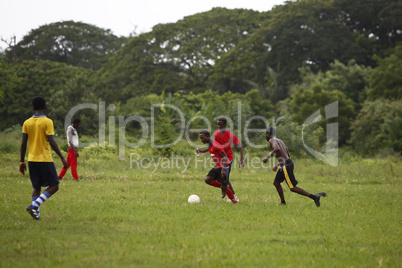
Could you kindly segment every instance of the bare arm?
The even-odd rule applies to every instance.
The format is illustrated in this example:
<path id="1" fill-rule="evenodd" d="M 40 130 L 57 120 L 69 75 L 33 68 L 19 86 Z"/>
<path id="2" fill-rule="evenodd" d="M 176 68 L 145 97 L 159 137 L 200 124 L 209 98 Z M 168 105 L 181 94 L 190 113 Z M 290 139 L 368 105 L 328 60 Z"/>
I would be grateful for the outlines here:
<path id="1" fill-rule="evenodd" d="M 199 153 L 204 153 L 209 151 L 207 147 L 206 149 L 201 149 L 203 150 L 197 149 L 196 152 Z"/>
<path id="2" fill-rule="evenodd" d="M 51 147 L 56 153 L 60 158 L 63 164 L 63 167 L 66 168 L 67 168 L 67 163 L 63 155 L 59 149 L 59 148 L 55 140 L 54 141 L 54 137 L 48 137 L 48 141 Z"/>
<path id="3" fill-rule="evenodd" d="M 20 163 L 19 170 L 22 175 L 24 175 L 26 170 L 25 157 L 27 145 L 28 135 L 22 135 L 21 147 L 20 152 Z"/>
<path id="4" fill-rule="evenodd" d="M 269 142 L 272 149 L 272 151 L 268 156 L 267 155 L 268 159 L 272 157 L 273 155 L 277 155 L 276 154 L 280 149 L 276 141 L 274 140 L 270 140 Z"/>
<path id="5" fill-rule="evenodd" d="M 269 158 L 270 158 L 274 155 L 280 150 L 278 145 L 277 144 L 275 140 L 269 140 L 270 146 L 272 150 L 270 154 L 268 156 L 264 157 L 262 161 L 265 163 L 267 162 Z"/>

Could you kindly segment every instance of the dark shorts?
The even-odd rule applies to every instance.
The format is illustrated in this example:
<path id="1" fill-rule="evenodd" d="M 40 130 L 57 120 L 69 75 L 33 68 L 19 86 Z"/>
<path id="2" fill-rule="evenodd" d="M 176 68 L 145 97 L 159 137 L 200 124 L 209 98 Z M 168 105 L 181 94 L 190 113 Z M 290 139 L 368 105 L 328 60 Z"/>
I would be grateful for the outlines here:
<path id="1" fill-rule="evenodd" d="M 287 159 L 284 164 L 281 164 L 281 168 L 278 169 L 275 179 L 277 182 L 281 183 L 285 180 L 290 189 L 294 188 L 298 183 L 298 182 L 295 178 L 293 171 L 294 169 L 294 165 L 291 159 Z"/>
<path id="2" fill-rule="evenodd" d="M 39 189 L 43 187 L 51 186 L 59 184 L 59 181 L 55 166 L 53 162 L 28 162 L 29 173 L 33 188 L 35 189 Z"/>
<path id="3" fill-rule="evenodd" d="M 230 162 L 230 163 L 227 167 L 226 165 L 226 171 L 227 175 L 226 178 L 224 178 L 221 176 L 221 172 L 222 168 L 215 167 L 211 169 L 207 175 L 207 177 L 212 177 L 219 182 L 223 184 L 227 184 L 229 181 L 229 176 L 231 169 L 231 164 L 233 162 Z"/>

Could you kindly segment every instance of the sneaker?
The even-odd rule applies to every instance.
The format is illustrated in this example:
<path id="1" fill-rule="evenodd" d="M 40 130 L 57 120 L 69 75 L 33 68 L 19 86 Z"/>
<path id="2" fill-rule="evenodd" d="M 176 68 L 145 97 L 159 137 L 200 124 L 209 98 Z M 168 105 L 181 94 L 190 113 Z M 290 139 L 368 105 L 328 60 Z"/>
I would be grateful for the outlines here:
<path id="1" fill-rule="evenodd" d="M 32 218 L 36 220 L 40 220 L 40 215 L 38 209 L 38 207 L 35 207 L 31 205 L 29 205 L 26 209 L 28 213 L 32 216 Z"/>
<path id="2" fill-rule="evenodd" d="M 238 202 L 235 198 L 231 200 L 233 203 L 233 204 L 237 204 Z"/>
<path id="3" fill-rule="evenodd" d="M 239 200 L 237 196 L 235 195 L 237 194 L 234 194 L 234 198 L 238 203 L 239 201 Z"/>
<path id="4" fill-rule="evenodd" d="M 226 195 L 225 191 L 224 193 L 223 191 L 221 196 L 222 200 Z"/>
<path id="5" fill-rule="evenodd" d="M 316 199 L 314 201 L 317 207 L 320 207 L 320 198 L 321 196 L 325 197 L 326 195 L 326 193 L 325 192 L 321 192 L 321 193 L 316 194 Z"/>
<path id="6" fill-rule="evenodd" d="M 239 202 L 239 200 L 235 194 L 234 193 L 234 198 L 232 201 L 227 195 L 226 197 L 226 201 L 229 202 L 233 202 L 233 200 L 237 200 L 235 201 Z"/>

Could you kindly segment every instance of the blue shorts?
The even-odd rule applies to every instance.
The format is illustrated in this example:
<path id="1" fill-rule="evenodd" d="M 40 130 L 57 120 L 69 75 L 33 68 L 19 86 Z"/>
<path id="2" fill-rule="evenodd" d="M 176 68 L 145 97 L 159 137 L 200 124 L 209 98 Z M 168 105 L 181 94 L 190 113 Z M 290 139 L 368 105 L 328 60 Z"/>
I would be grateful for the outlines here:
<path id="1" fill-rule="evenodd" d="M 55 166 L 53 162 L 28 162 L 28 165 L 31 182 L 34 189 L 39 189 L 43 187 L 51 186 L 59 184 L 59 181 L 57 173 Z"/>

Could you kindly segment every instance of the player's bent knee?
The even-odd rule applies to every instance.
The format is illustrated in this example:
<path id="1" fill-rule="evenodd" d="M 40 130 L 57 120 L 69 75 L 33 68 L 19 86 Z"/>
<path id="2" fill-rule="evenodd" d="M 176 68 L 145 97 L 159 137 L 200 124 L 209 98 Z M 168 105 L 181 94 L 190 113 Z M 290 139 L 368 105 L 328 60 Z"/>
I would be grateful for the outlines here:
<path id="1" fill-rule="evenodd" d="M 49 186 L 49 191 L 54 193 L 52 193 L 52 194 L 56 193 L 59 189 L 59 184 L 55 184 L 57 185 L 54 185 L 50 187 Z"/>

